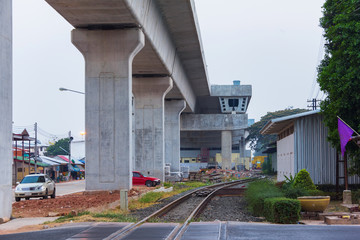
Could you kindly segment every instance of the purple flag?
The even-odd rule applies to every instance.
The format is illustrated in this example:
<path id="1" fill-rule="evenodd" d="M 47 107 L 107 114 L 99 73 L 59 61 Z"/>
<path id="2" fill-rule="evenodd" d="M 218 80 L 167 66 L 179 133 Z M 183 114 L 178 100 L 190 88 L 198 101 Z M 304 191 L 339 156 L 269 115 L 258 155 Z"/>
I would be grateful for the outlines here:
<path id="1" fill-rule="evenodd" d="M 344 123 L 339 117 L 338 120 L 338 130 L 340 138 L 341 152 L 343 157 L 346 150 L 345 147 L 347 143 L 351 140 L 351 137 L 354 132 L 351 128 Z"/>

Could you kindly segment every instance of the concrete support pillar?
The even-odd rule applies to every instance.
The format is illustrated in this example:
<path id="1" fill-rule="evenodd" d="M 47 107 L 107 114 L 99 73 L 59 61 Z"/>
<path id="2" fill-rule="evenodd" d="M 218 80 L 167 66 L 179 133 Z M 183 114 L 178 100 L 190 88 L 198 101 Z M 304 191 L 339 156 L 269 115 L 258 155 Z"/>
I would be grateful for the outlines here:
<path id="1" fill-rule="evenodd" d="M 76 29 L 72 31 L 72 42 L 84 56 L 86 68 L 85 77 L 85 126 L 87 134 L 86 139 L 86 190 L 107 190 L 130 189 L 132 186 L 132 110 L 132 61 L 134 57 L 144 46 L 144 35 L 140 29 L 94 30 Z"/>
<path id="2" fill-rule="evenodd" d="M 171 163 L 170 172 L 180 172 L 180 113 L 184 110 L 186 106 L 186 102 L 183 100 L 173 100 L 169 101 L 165 101 L 165 163 Z"/>
<path id="3" fill-rule="evenodd" d="M 222 169 L 229 170 L 231 169 L 231 163 L 232 145 L 232 132 L 230 131 L 222 131 L 221 134 L 221 146 L 222 164 Z"/>
<path id="4" fill-rule="evenodd" d="M 133 78 L 133 92 L 135 99 L 135 120 L 136 124 L 135 129 L 135 170 L 143 172 L 143 174 L 159 178 L 163 183 L 164 179 L 164 158 L 165 154 L 164 133 L 164 97 L 171 89 L 173 85 L 171 77 L 165 77 L 161 78 Z"/>
<path id="5" fill-rule="evenodd" d="M 13 160 L 12 151 L 12 0 L 2 0 L 0 3 L 0 114 L 0 167 L 0 218 L 9 219 L 11 215 L 12 207 L 12 164 Z"/>
<path id="6" fill-rule="evenodd" d="M 239 153 L 240 159 L 241 170 L 244 170 L 245 168 L 245 149 L 246 145 L 245 138 L 243 137 L 241 137 L 241 140 L 239 142 L 239 147 L 240 155 Z"/>

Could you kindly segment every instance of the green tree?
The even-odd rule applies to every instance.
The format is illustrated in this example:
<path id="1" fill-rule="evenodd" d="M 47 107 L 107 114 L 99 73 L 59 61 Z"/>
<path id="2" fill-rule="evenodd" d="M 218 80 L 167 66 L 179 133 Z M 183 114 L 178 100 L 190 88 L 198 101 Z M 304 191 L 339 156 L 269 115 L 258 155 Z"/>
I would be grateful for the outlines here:
<path id="1" fill-rule="evenodd" d="M 266 146 L 272 142 L 276 141 L 276 135 L 262 135 L 261 136 L 260 131 L 266 124 L 266 123 L 272 119 L 282 117 L 299 113 L 307 111 L 306 109 L 302 109 L 296 108 L 298 109 L 287 108 L 289 109 L 274 111 L 276 112 L 269 112 L 265 115 L 261 117 L 260 121 L 257 122 L 252 125 L 248 128 L 249 134 L 245 141 L 250 141 L 250 146 L 252 150 L 258 151 L 262 151 L 265 150 Z"/>
<path id="2" fill-rule="evenodd" d="M 318 82 L 321 89 L 327 94 L 327 98 L 322 102 L 321 107 L 324 117 L 324 121 L 329 130 L 329 134 L 328 138 L 332 145 L 340 151 L 340 143 L 337 128 L 337 116 L 339 116 L 348 124 L 356 130 L 360 129 L 360 31 L 360 2 L 356 0 L 345 0 L 341 1 L 327 0 L 323 6 L 323 16 L 320 20 L 320 24 L 324 29 L 324 36 L 326 41 L 325 48 L 325 55 L 323 60 L 318 68 Z M 360 152 L 357 146 L 352 142 L 347 145 L 347 151 L 353 159 L 352 173 L 360 173 L 360 159 L 359 161 Z"/>
<path id="3" fill-rule="evenodd" d="M 52 145 L 48 147 L 46 152 L 45 155 L 47 156 L 64 155 L 68 155 L 69 149 L 69 138 L 64 138 L 57 141 Z"/>
<path id="4" fill-rule="evenodd" d="M 302 188 L 306 190 L 315 190 L 316 188 L 316 187 L 313 182 L 311 178 L 309 173 L 308 173 L 306 169 L 303 169 L 299 171 L 294 180 L 294 184 L 293 184 L 295 188 Z"/>

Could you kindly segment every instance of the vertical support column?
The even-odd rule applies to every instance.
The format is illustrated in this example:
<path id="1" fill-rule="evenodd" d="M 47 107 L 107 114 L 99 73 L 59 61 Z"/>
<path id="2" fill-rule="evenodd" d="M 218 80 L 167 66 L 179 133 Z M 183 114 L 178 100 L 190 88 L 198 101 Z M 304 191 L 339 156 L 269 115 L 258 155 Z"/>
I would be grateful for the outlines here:
<path id="1" fill-rule="evenodd" d="M 144 174 L 159 178 L 163 183 L 164 179 L 164 158 L 165 154 L 164 147 L 164 97 L 173 86 L 172 79 L 168 77 L 162 78 L 133 78 L 133 92 L 135 99 L 135 120 L 136 124 L 135 129 L 135 145 L 136 149 L 135 154 L 135 170 L 140 171 Z"/>
<path id="2" fill-rule="evenodd" d="M 245 157 L 245 147 L 246 145 L 244 136 L 243 138 L 242 136 L 240 141 L 239 142 L 240 155 L 239 153 L 240 160 L 241 170 L 245 170 L 246 166 Z"/>
<path id="3" fill-rule="evenodd" d="M 180 172 L 180 113 L 184 110 L 186 106 L 186 102 L 183 100 L 173 100 L 169 101 L 165 101 L 165 163 L 171 163 L 170 172 Z"/>
<path id="4" fill-rule="evenodd" d="M 12 149 L 12 0 L 2 0 L 0 3 L 0 75 L 0 141 L 0 207 L 0 218 L 9 219 L 11 215 L 12 207 L 12 164 L 13 160 Z"/>
<path id="5" fill-rule="evenodd" d="M 230 131 L 222 131 L 221 134 L 221 146 L 222 164 L 222 169 L 226 170 L 230 170 L 231 168 L 231 163 L 232 145 L 232 132 Z"/>
<path id="6" fill-rule="evenodd" d="M 76 29 L 72 31 L 72 42 L 84 56 L 86 69 L 85 78 L 85 125 L 87 134 L 85 143 L 86 149 L 86 190 L 109 190 L 128 189 L 132 187 L 132 132 L 132 61 L 136 54 L 141 50 L 144 45 L 144 36 L 141 30 L 137 29 L 95 30 Z"/>

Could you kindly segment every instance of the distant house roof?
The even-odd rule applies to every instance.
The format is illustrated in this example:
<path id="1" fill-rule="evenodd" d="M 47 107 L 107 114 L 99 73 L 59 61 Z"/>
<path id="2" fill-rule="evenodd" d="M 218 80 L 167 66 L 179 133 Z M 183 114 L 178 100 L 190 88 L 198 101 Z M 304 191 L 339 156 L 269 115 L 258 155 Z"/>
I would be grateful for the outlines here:
<path id="1" fill-rule="evenodd" d="M 38 161 L 40 161 L 44 163 L 48 163 L 47 164 L 56 166 L 59 165 L 67 165 L 67 162 L 59 159 L 56 159 L 44 156 L 39 156 L 38 159 Z"/>
<path id="2" fill-rule="evenodd" d="M 61 159 L 67 162 L 68 164 L 69 160 L 68 156 L 62 155 L 58 155 L 54 158 L 57 159 Z M 73 159 L 71 159 L 72 163 L 70 164 L 75 164 L 82 165 L 85 164 L 80 161 L 76 159 L 71 158 Z"/>
<path id="3" fill-rule="evenodd" d="M 315 114 L 317 114 L 321 111 L 319 110 L 314 110 L 312 111 L 304 112 L 296 114 L 278 118 L 273 119 L 268 122 L 267 123 L 260 131 L 261 134 L 264 135 L 273 134 L 277 134 L 285 128 L 291 126 L 297 118 L 303 117 Z"/>

